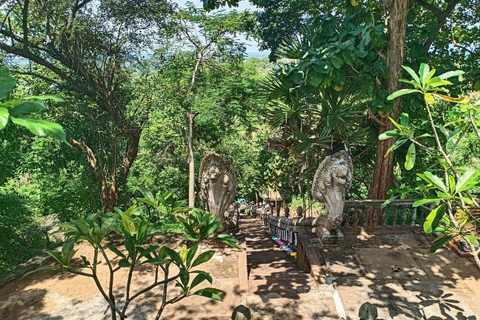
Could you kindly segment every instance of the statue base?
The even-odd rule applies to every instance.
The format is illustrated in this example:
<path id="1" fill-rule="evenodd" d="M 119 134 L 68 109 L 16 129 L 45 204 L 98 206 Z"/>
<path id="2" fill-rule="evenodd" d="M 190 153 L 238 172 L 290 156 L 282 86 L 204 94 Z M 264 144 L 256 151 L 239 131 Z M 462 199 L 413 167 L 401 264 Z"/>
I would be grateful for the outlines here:
<path id="1" fill-rule="evenodd" d="M 325 247 L 339 246 L 343 246 L 344 240 L 344 236 L 342 232 L 338 229 L 336 229 L 329 231 L 325 228 L 321 228 L 317 231 L 317 235 L 322 246 Z"/>

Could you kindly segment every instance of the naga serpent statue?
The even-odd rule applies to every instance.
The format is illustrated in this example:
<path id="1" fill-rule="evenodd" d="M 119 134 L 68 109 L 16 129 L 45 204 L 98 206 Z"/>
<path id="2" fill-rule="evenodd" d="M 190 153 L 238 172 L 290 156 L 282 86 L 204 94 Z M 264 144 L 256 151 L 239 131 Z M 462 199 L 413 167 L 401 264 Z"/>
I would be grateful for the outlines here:
<path id="1" fill-rule="evenodd" d="M 343 212 L 346 195 L 352 184 L 353 178 L 353 164 L 351 158 L 346 151 L 342 150 L 325 158 L 320 164 L 315 174 L 312 189 L 312 194 L 315 199 L 325 204 L 327 209 L 327 216 L 325 221 L 321 227 L 325 228 L 327 232 L 335 230 L 340 226 L 344 216 Z"/>
<path id="2" fill-rule="evenodd" d="M 206 203 L 207 211 L 214 213 L 217 218 L 219 218 L 225 228 L 230 223 L 223 223 L 229 218 L 224 214 L 228 208 L 234 201 L 236 196 L 237 180 L 233 166 L 230 161 L 215 153 L 209 153 L 202 161 L 199 174 L 199 181 L 201 189 L 200 196 Z"/>

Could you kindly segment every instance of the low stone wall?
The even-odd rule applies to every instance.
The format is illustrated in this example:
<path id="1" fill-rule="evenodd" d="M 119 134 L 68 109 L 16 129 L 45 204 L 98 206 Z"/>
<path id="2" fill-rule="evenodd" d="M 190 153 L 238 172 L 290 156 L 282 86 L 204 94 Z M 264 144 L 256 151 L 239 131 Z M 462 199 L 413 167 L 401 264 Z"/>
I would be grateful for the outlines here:
<path id="1" fill-rule="evenodd" d="M 267 215 L 267 223 L 271 226 L 293 232 L 302 233 L 313 233 L 315 228 L 323 221 L 323 217 L 297 218 L 292 219 L 284 217 L 277 217 L 271 214 Z"/>

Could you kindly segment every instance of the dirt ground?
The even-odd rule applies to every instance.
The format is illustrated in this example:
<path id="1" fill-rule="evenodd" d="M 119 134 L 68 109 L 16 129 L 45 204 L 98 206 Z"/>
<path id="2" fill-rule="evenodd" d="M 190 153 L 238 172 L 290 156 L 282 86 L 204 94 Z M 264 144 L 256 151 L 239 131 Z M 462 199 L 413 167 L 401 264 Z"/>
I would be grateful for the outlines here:
<path id="1" fill-rule="evenodd" d="M 22 279 L 11 282 L 0 289 L 0 319 L 5 320 L 91 320 L 110 319 L 110 312 L 107 308 L 107 304 L 99 292 L 91 278 L 64 272 L 47 270 L 34 273 Z M 167 306 L 163 314 L 162 319 L 229 319 L 234 308 L 242 303 L 245 295 L 239 282 L 238 267 L 239 251 L 231 248 L 219 248 L 212 259 L 199 268 L 210 273 L 214 279 L 213 285 L 208 285 L 225 291 L 221 295 L 224 301 L 220 302 L 197 296 L 186 298 L 176 304 Z M 162 286 L 133 301 L 129 307 L 131 316 L 128 318 L 133 320 L 153 319 L 160 304 Z M 133 293 L 151 284 L 154 280 L 151 268 L 145 267 L 134 274 L 132 290 Z M 127 269 L 122 269 L 115 273 L 116 284 L 113 289 L 120 301 L 124 298 Z M 159 243 L 168 243 L 171 247 L 181 248 L 180 236 L 171 235 L 163 239 L 159 239 Z M 99 277 L 104 287 L 108 288 L 108 269 L 106 265 L 100 264 L 98 270 Z M 85 244 L 79 244 L 76 257 L 84 255 L 91 258 L 92 254 L 90 247 Z M 169 290 L 169 299 L 179 294 L 179 289 L 172 284 Z M 115 256 L 110 251 L 109 258 Z M 201 250 L 210 249 L 202 246 Z M 176 274 L 171 270 L 171 275 Z"/>

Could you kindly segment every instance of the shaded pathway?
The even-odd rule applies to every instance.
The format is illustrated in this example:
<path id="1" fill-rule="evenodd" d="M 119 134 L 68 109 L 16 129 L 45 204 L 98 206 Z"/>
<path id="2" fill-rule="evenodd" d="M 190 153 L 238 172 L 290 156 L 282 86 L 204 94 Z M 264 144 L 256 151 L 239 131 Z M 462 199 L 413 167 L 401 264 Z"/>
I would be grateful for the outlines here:
<path id="1" fill-rule="evenodd" d="M 240 222 L 241 228 L 245 236 L 247 251 L 248 275 L 248 289 L 247 304 L 252 310 L 254 319 L 286 320 L 291 319 L 305 320 L 314 319 L 338 319 L 333 303 L 330 290 L 317 284 L 311 275 L 298 269 L 291 258 L 277 245 L 269 238 L 266 228 L 255 219 L 250 217 L 242 216 Z"/>

